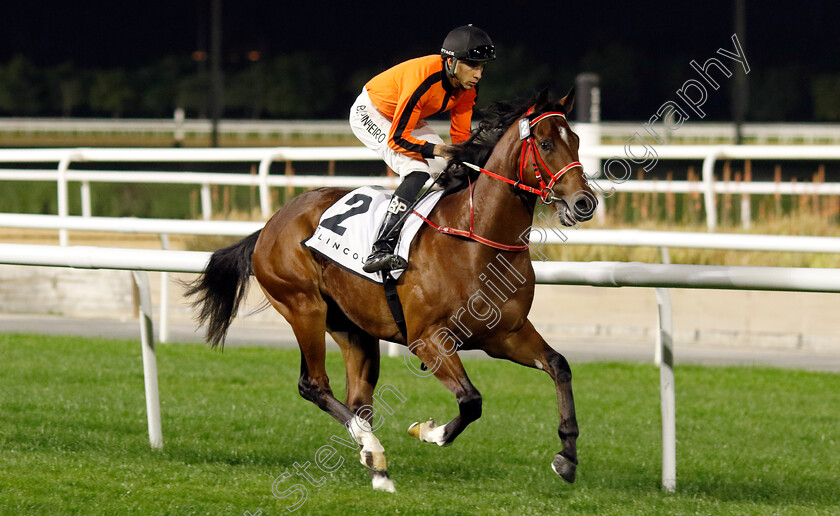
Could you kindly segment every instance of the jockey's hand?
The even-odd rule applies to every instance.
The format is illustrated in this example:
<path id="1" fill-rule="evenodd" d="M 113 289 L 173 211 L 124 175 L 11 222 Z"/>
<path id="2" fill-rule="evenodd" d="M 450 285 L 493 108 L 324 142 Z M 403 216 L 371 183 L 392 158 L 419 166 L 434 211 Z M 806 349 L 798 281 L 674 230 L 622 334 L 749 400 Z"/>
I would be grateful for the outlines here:
<path id="1" fill-rule="evenodd" d="M 450 159 L 455 151 L 455 147 L 441 144 L 436 144 L 434 148 L 434 155 L 442 157 L 446 159 Z"/>

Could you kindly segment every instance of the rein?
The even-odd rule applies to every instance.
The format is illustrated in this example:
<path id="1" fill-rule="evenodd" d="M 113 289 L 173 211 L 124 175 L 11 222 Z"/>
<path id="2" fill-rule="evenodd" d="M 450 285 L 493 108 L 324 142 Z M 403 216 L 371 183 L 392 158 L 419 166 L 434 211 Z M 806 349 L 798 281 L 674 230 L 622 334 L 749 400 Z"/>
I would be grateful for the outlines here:
<path id="1" fill-rule="evenodd" d="M 551 189 L 564 173 L 573 168 L 582 166 L 581 162 L 572 162 L 561 169 L 556 173 L 552 173 L 542 158 L 538 150 L 531 130 L 537 123 L 546 118 L 554 116 L 561 116 L 565 121 L 566 117 L 563 112 L 546 112 L 529 122 L 527 116 L 531 114 L 534 108 L 530 107 L 525 117 L 519 121 L 520 138 L 523 142 L 522 150 L 520 155 L 519 180 L 516 181 L 470 163 L 463 162 L 464 165 L 474 170 L 507 183 L 523 191 L 539 196 L 543 204 L 550 205 L 556 200 Z M 530 247 L 526 244 L 520 245 L 507 245 L 487 239 L 474 233 L 474 217 L 473 194 L 471 181 L 468 175 L 469 193 L 470 221 L 469 231 L 438 225 L 415 211 L 412 212 L 441 233 L 470 239 L 490 247 L 504 251 L 518 252 L 525 251 Z M 536 188 L 523 184 L 524 172 L 529 161 L 532 162 L 535 177 L 539 180 L 540 188 Z M 551 178 L 549 182 L 545 183 L 541 171 Z"/>

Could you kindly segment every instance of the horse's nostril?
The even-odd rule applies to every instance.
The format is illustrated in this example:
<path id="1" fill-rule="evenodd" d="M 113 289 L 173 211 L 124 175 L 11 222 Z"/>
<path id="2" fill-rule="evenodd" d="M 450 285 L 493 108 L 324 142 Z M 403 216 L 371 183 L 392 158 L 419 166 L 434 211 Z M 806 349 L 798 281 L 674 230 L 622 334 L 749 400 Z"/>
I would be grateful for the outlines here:
<path id="1" fill-rule="evenodd" d="M 579 196 L 575 202 L 573 208 L 575 216 L 578 220 L 589 220 L 594 214 L 595 209 L 597 205 L 596 201 L 586 196 Z"/>

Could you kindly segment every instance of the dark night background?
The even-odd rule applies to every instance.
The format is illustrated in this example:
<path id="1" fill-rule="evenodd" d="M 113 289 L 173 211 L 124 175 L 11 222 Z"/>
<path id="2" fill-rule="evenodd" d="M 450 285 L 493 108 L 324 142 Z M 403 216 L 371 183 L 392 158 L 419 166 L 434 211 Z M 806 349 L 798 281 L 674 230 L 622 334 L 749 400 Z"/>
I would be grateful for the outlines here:
<path id="1" fill-rule="evenodd" d="M 604 120 L 646 120 L 687 79 L 697 77 L 688 63 L 693 59 L 702 63 L 720 48 L 733 49 L 734 2 L 717 0 L 702 2 L 562 2 L 515 0 L 508 2 L 454 2 L 447 4 L 286 2 L 262 0 L 223 0 L 223 67 L 225 75 L 225 116 L 239 118 L 341 118 L 366 79 L 400 60 L 437 52 L 448 29 L 470 22 L 485 29 L 495 41 L 499 59 L 487 67 L 479 104 L 529 93 L 545 85 L 564 92 L 580 71 L 600 73 Z M 169 117 L 176 106 L 185 106 L 189 116 L 206 116 L 208 61 L 195 60 L 196 51 L 209 51 L 210 0 L 176 2 L 6 2 L 0 20 L 0 114 L 8 116 L 92 116 Z M 788 3 L 746 0 L 746 34 L 739 35 L 750 65 L 748 121 L 840 121 L 840 38 L 836 24 L 840 17 L 840 1 L 819 0 Z M 706 107 L 711 121 L 730 118 L 729 79 L 722 90 L 710 93 Z M 247 58 L 252 51 L 260 52 L 258 61 Z"/>

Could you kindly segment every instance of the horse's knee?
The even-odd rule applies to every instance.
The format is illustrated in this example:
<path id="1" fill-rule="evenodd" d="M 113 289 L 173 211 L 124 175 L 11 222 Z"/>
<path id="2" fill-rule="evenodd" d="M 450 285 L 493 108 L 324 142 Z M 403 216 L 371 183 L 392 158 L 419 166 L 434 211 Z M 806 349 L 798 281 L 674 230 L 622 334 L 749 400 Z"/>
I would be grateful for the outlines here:
<path id="1" fill-rule="evenodd" d="M 547 361 L 550 367 L 556 382 L 563 383 L 570 383 L 572 380 L 572 375 L 570 366 L 567 360 L 560 354 L 555 352 L 555 353 L 548 357 Z"/>
<path id="2" fill-rule="evenodd" d="M 467 393 L 462 396 L 458 397 L 458 401 L 461 417 L 467 422 L 475 421 L 481 417 L 482 411 L 482 397 L 476 389 Z"/>

